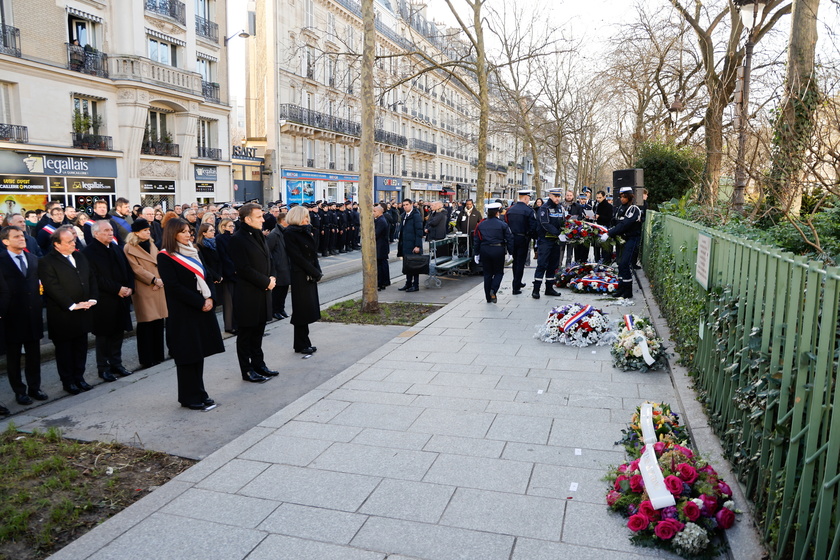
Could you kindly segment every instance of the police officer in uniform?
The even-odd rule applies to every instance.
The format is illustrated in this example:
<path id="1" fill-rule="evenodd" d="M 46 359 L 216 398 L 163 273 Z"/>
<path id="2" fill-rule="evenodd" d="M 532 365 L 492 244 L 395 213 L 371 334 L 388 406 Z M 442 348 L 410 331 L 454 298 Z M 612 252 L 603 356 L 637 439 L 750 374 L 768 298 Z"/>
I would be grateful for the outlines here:
<path id="1" fill-rule="evenodd" d="M 574 246 L 574 258 L 577 263 L 585 263 L 589 261 L 590 245 L 589 243 L 581 243 Z M 587 219 L 587 212 L 592 212 L 592 207 L 588 200 L 589 196 L 587 192 L 583 192 L 578 195 L 578 206 L 580 213 L 580 219 L 585 220 Z"/>
<path id="2" fill-rule="evenodd" d="M 481 263 L 484 275 L 484 289 L 487 303 L 497 303 L 497 298 L 496 294 L 500 287 L 504 273 L 505 251 L 512 254 L 514 247 L 514 237 L 509 227 L 498 215 L 501 210 L 502 205 L 498 203 L 491 203 L 486 205 L 487 219 L 480 221 L 474 232 L 475 263 Z"/>
<path id="3" fill-rule="evenodd" d="M 547 279 L 545 289 L 545 295 L 552 296 L 560 295 L 553 287 L 554 277 L 559 264 L 561 249 L 558 240 L 565 241 L 562 231 L 565 221 L 566 213 L 561 204 L 562 189 L 556 188 L 548 190 L 549 198 L 539 209 L 537 213 L 537 252 L 538 256 L 535 271 L 532 295 L 534 299 L 540 299 L 540 288 L 544 275 Z"/>
<path id="4" fill-rule="evenodd" d="M 334 255 L 338 254 L 337 244 L 338 242 L 338 220 L 336 206 L 336 202 L 330 202 L 328 209 L 327 216 L 329 228 L 328 239 L 328 251 L 329 255 Z"/>
<path id="5" fill-rule="evenodd" d="M 315 244 L 316 248 L 320 246 L 321 228 L 320 216 L 316 204 L 311 203 L 303 205 L 309 209 L 309 214 L 311 227 L 311 231 Z"/>
<path id="6" fill-rule="evenodd" d="M 633 280 L 631 266 L 635 250 L 639 243 L 642 229 L 642 213 L 639 207 L 634 204 L 633 187 L 622 187 L 619 196 L 620 204 L 616 209 L 614 226 L 601 236 L 601 241 L 606 241 L 610 238 L 621 237 L 625 240 L 618 261 L 618 273 L 620 284 L 619 289 L 613 294 L 615 297 L 632 298 L 633 292 Z"/>
<path id="7" fill-rule="evenodd" d="M 532 190 L 524 189 L 518 191 L 519 200 L 509 208 L 505 215 L 505 219 L 514 237 L 514 242 L 512 254 L 513 286 L 512 295 L 521 295 L 521 288 L 527 286 L 522 281 L 524 269 L 528 254 L 530 242 L 536 234 L 537 222 L 534 211 L 529 204 Z"/>

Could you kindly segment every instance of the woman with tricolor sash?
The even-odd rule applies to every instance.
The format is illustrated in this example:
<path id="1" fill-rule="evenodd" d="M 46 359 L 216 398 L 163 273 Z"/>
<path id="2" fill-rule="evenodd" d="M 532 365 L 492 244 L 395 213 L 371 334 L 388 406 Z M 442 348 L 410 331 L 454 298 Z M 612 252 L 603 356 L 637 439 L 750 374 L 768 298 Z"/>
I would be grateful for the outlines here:
<path id="1" fill-rule="evenodd" d="M 205 390 L 203 379 L 204 358 L 225 351 L 214 309 L 214 278 L 203 262 L 197 250 L 190 240 L 192 233 L 188 223 L 184 219 L 176 218 L 168 221 L 163 231 L 162 248 L 157 258 L 159 271 L 163 282 L 168 314 L 166 325 L 166 340 L 169 352 L 175 362 L 178 382 L 178 399 L 182 406 L 194 410 L 208 410 L 216 406 Z"/>

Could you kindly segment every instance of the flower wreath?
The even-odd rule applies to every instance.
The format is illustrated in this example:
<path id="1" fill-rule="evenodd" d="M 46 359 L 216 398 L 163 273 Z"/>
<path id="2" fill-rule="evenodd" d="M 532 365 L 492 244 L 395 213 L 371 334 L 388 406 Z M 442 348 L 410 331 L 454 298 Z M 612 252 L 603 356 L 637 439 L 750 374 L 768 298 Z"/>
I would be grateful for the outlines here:
<path id="1" fill-rule="evenodd" d="M 536 337 L 545 342 L 553 343 L 558 341 L 570 345 L 582 347 L 594 344 L 602 345 L 610 343 L 605 335 L 610 332 L 610 325 L 605 313 L 591 306 L 578 303 L 574 303 L 561 307 L 552 309 L 546 321 L 540 328 Z"/>
<path id="2" fill-rule="evenodd" d="M 635 315 L 624 315 L 618 331 L 618 339 L 611 348 L 614 366 L 624 371 L 637 370 L 643 372 L 662 368 L 666 361 L 666 354 L 662 339 L 657 337 L 654 328 L 648 319 Z"/>

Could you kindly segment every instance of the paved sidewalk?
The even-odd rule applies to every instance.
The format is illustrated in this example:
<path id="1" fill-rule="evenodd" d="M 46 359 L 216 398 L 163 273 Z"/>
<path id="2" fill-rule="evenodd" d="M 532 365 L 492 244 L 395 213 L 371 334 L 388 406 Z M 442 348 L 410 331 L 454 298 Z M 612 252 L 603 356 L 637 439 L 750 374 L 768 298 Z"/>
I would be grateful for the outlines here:
<path id="1" fill-rule="evenodd" d="M 486 303 L 479 286 L 283 409 L 159 489 L 53 555 L 53 559 L 249 559 L 360 559 L 500 560 L 672 558 L 657 550 L 632 547 L 623 519 L 608 512 L 603 498 L 606 467 L 623 461 L 623 450 L 614 444 L 636 406 L 646 399 L 670 402 L 676 410 L 684 411 L 669 372 L 627 373 L 612 368 L 608 347 L 578 348 L 540 342 L 533 336 L 552 306 L 573 301 L 596 304 L 615 318 L 629 312 L 652 315 L 638 291 L 634 307 L 619 307 L 611 300 L 564 291 L 561 298 L 511 296 L 506 286 L 496 305 Z M 731 536 L 749 533 L 749 521 L 743 517 Z"/>

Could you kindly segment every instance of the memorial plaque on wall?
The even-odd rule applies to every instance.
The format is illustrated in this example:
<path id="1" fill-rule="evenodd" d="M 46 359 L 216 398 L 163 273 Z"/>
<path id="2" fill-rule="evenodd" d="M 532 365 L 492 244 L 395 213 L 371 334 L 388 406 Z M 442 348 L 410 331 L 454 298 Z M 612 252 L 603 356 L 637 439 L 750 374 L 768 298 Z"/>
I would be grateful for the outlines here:
<path id="1" fill-rule="evenodd" d="M 712 238 L 706 234 L 700 233 L 698 236 L 698 243 L 695 278 L 704 289 L 708 291 L 709 283 L 709 279 L 711 268 L 712 244 Z"/>
<path id="2" fill-rule="evenodd" d="M 175 181 L 155 180 L 141 180 L 140 185 L 141 193 L 152 194 L 150 193 L 165 194 L 173 194 L 176 192 L 175 187 Z"/>
<path id="3" fill-rule="evenodd" d="M 196 183 L 196 193 L 215 193 L 215 183 Z"/>

